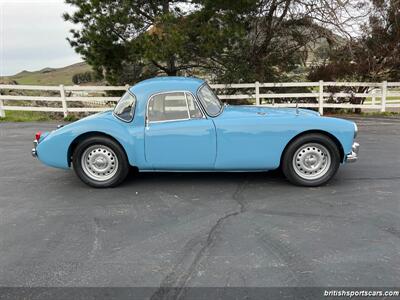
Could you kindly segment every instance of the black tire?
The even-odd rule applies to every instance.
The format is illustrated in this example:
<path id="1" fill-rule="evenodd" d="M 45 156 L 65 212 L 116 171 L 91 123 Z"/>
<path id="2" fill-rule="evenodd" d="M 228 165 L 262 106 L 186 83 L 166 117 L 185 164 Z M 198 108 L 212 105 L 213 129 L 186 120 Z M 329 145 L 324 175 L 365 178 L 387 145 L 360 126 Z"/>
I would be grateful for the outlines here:
<path id="1" fill-rule="evenodd" d="M 80 142 L 76 147 L 73 153 L 72 161 L 74 170 L 78 177 L 85 183 L 90 186 L 97 188 L 101 188 L 114 187 L 120 184 L 124 181 L 128 174 L 130 168 L 128 160 L 126 154 L 124 150 L 118 143 L 111 139 L 103 136 L 92 136 Z M 82 166 L 82 157 L 88 149 L 95 148 L 98 146 L 103 147 L 106 149 L 110 149 L 112 154 L 113 160 L 118 164 L 116 170 L 112 172 L 112 177 L 108 178 L 104 180 L 97 180 L 91 177 L 87 174 L 89 167 Z M 86 170 L 85 172 L 84 167 Z"/>
<path id="2" fill-rule="evenodd" d="M 286 178 L 293 184 L 302 186 L 313 187 L 322 185 L 328 182 L 336 173 L 340 164 L 340 153 L 338 148 L 334 141 L 329 137 L 325 135 L 316 133 L 309 133 L 311 134 L 306 134 L 297 138 L 288 145 L 283 155 L 281 165 L 282 170 Z M 302 154 L 300 149 L 309 149 L 306 145 L 322 145 L 321 149 L 327 150 L 329 155 L 330 165 L 323 170 L 320 175 L 317 174 L 318 170 L 317 170 L 315 175 L 308 171 L 309 176 L 321 176 L 317 178 L 303 178 L 302 176 L 307 176 L 308 169 L 303 171 L 300 171 L 301 166 L 295 168 L 294 164 L 296 164 Z M 301 177 L 298 173 L 305 172 Z M 296 154 L 296 163 L 294 161 L 294 157 Z M 313 146 L 310 147 L 314 149 Z"/>

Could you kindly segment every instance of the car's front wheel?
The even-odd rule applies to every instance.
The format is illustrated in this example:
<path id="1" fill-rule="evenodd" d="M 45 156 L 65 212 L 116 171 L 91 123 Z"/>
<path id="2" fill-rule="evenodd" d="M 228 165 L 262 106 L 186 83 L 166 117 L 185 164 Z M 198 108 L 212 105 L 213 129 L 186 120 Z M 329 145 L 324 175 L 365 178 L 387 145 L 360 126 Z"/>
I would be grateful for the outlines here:
<path id="1" fill-rule="evenodd" d="M 340 164 L 340 154 L 337 145 L 333 142 L 331 138 L 321 134 L 308 134 L 299 137 L 288 146 L 284 154 L 282 162 L 282 170 L 288 180 L 296 185 L 309 186 L 318 186 L 326 183 L 334 176 L 337 171 Z"/>
<path id="2" fill-rule="evenodd" d="M 79 143 L 75 149 L 72 159 L 74 170 L 78 177 L 85 183 L 91 186 L 99 188 L 112 187 L 116 186 L 122 182 L 127 176 L 129 169 L 129 164 L 125 153 L 121 146 L 113 140 L 109 138 L 101 136 L 94 136 L 86 139 Z"/>

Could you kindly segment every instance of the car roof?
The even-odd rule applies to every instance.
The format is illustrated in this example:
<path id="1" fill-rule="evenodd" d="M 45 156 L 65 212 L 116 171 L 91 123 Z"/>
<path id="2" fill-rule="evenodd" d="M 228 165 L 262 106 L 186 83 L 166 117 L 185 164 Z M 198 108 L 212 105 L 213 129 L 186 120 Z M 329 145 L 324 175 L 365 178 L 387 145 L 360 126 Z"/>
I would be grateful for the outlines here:
<path id="1" fill-rule="evenodd" d="M 142 81 L 136 84 L 129 89 L 131 93 L 135 94 L 137 96 L 143 96 L 147 97 L 153 94 L 162 92 L 175 91 L 190 91 L 195 93 L 200 86 L 204 83 L 204 80 L 192 77 L 165 76 L 161 77 L 156 77 Z"/>

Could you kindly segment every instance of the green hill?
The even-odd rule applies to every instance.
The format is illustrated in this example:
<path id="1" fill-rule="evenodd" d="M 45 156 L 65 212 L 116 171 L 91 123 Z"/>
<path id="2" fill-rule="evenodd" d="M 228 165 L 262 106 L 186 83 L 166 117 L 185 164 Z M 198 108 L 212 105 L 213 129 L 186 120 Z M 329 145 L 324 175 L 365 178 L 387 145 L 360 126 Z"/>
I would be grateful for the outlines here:
<path id="1" fill-rule="evenodd" d="M 73 85 L 72 78 L 74 74 L 92 71 L 92 69 L 86 62 L 81 62 L 68 66 L 60 68 L 45 68 L 41 70 L 37 71 L 30 72 L 25 70 L 15 75 L 6 77 L 0 77 L 0 82 L 16 82 L 17 84 L 38 85 L 57 85 L 61 84 L 68 85 Z"/>

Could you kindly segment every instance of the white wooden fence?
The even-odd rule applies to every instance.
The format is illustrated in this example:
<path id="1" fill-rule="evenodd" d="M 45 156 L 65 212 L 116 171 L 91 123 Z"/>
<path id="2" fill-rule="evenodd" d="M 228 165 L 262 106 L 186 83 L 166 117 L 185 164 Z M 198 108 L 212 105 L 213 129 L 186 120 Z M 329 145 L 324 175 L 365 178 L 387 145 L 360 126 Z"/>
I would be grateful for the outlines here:
<path id="1" fill-rule="evenodd" d="M 389 108 L 400 108 L 400 82 L 328 82 L 320 81 L 316 82 L 254 83 L 226 84 L 212 84 L 211 87 L 215 90 L 221 99 L 230 101 L 241 100 L 250 100 L 256 105 L 282 107 L 294 107 L 317 108 L 322 115 L 325 108 L 339 108 L 352 109 L 356 108 L 378 110 L 384 112 Z M 0 85 L 0 117 L 4 117 L 7 110 L 20 111 L 60 112 L 67 116 L 69 112 L 96 112 L 110 109 L 110 103 L 118 101 L 119 97 L 111 97 L 104 95 L 105 91 L 126 91 L 130 86 L 45 86 L 23 85 Z M 55 96 L 14 95 L 16 90 L 51 92 L 57 92 Z M 307 92 L 295 93 L 275 91 L 280 88 L 305 88 Z M 337 98 L 364 98 L 363 104 L 345 103 Z M 339 90 L 363 87 L 367 89 L 364 93 L 344 92 Z M 67 104 L 71 102 L 77 102 L 86 103 L 85 107 L 72 107 Z M 47 102 L 62 102 L 56 106 L 40 105 L 40 101 Z M 34 101 L 35 105 L 27 106 L 26 101 Z M 75 96 L 76 93 L 86 94 L 86 96 Z M 329 92 L 333 88 L 340 91 Z M 103 96 L 98 96 L 99 92 L 103 92 Z M 230 93 L 226 93 L 229 88 Z"/>

